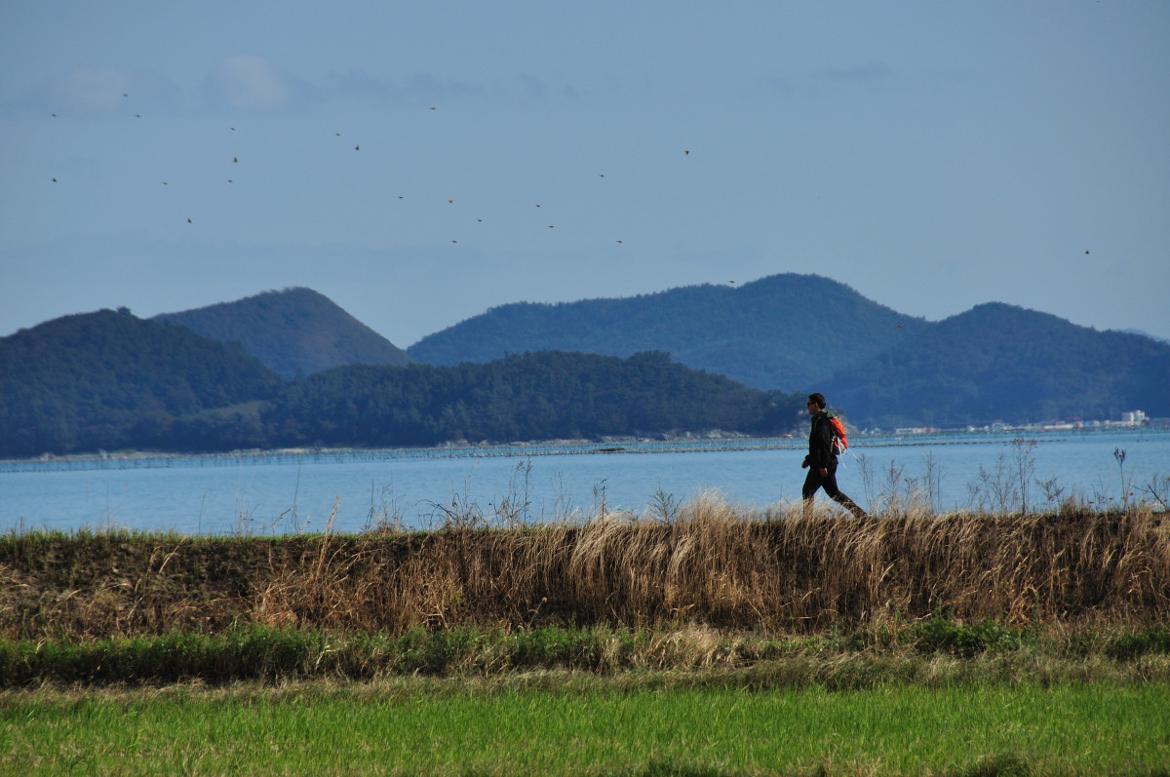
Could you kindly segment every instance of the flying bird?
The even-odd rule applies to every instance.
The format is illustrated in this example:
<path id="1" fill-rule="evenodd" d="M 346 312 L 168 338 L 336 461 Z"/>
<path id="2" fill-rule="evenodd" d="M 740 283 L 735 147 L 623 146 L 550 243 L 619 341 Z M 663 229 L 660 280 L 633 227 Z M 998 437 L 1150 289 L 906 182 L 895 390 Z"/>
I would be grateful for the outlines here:
<path id="1" fill-rule="evenodd" d="M 58 180 L 56 177 L 52 177 L 51 180 L 51 182 L 55 183 L 59 181 Z"/>
<path id="2" fill-rule="evenodd" d="M 233 162 L 234 164 L 238 164 L 238 157 L 233 157 Z"/>
<path id="3" fill-rule="evenodd" d="M 447 200 L 449 204 L 453 204 L 454 203 L 454 199 L 452 198 L 448 198 L 448 200 Z"/>
<path id="4" fill-rule="evenodd" d="M 1084 253 L 1086 255 L 1090 255 L 1090 251 L 1089 250 L 1085 250 Z"/>
<path id="5" fill-rule="evenodd" d="M 618 244 L 623 244 L 623 240 L 620 240 L 620 239 L 615 242 Z"/>
<path id="6" fill-rule="evenodd" d="M 189 216 L 187 219 L 187 223 L 189 224 L 193 223 L 191 218 Z"/>
<path id="7" fill-rule="evenodd" d="M 356 151 L 360 151 L 360 145 L 355 145 L 354 150 Z"/>
<path id="8" fill-rule="evenodd" d="M 688 149 L 684 149 L 684 155 L 689 156 L 690 152 L 690 150 Z"/>

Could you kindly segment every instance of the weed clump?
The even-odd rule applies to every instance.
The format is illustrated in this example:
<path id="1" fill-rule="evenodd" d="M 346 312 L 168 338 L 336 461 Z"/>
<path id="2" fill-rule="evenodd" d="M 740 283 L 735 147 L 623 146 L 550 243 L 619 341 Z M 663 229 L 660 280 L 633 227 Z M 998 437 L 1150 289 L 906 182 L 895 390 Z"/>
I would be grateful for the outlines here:
<path id="1" fill-rule="evenodd" d="M 1120 636 L 1113 640 L 1107 647 L 1105 653 L 1114 660 L 1132 660 L 1147 654 L 1170 654 L 1170 629 L 1164 626 L 1159 626 Z"/>
<path id="2" fill-rule="evenodd" d="M 911 640 L 916 649 L 922 653 L 945 652 L 960 658 L 972 658 L 987 651 L 1007 651 L 1019 649 L 1023 642 L 1022 631 L 1008 628 L 991 621 L 973 625 L 956 624 L 941 616 L 937 616 L 914 627 Z"/>

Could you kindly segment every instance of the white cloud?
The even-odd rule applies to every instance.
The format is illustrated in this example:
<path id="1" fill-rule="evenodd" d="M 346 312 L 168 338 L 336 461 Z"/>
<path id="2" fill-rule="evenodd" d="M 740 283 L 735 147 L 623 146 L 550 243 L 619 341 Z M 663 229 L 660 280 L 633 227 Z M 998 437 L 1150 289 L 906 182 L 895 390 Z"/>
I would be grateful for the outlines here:
<path id="1" fill-rule="evenodd" d="M 182 101 L 182 89 L 163 74 L 148 70 L 127 70 L 97 66 L 86 66 L 46 77 L 38 81 L 24 83 L 8 94 L 0 94 L 0 115 L 18 115 L 48 113 L 77 116 L 130 115 L 142 113 L 174 110 Z"/>
<path id="2" fill-rule="evenodd" d="M 825 81 L 843 84 L 853 84 L 872 85 L 887 82 L 895 77 L 895 73 L 886 63 L 879 61 L 874 61 L 861 65 L 839 66 L 827 67 L 813 73 L 813 77 Z"/>
<path id="3" fill-rule="evenodd" d="M 764 85 L 787 96 L 811 97 L 847 89 L 883 90 L 897 82 L 901 75 L 883 61 L 873 61 L 865 64 L 830 66 L 800 73 L 791 73 L 763 79 Z"/>
<path id="4" fill-rule="evenodd" d="M 254 110 L 271 110 L 283 108 L 289 103 L 293 91 L 290 82 L 277 68 L 264 58 L 252 55 L 235 55 L 226 58 L 211 75 L 211 83 L 214 96 L 235 108 Z"/>
<path id="5" fill-rule="evenodd" d="M 130 92 L 132 79 L 128 73 L 112 69 L 77 69 L 68 74 L 60 86 L 61 96 L 63 100 L 70 108 L 79 112 L 106 112 L 116 110 L 121 106 L 124 94 Z"/>
<path id="6" fill-rule="evenodd" d="M 457 99 L 486 97 L 500 100 L 528 102 L 544 101 L 556 98 L 577 99 L 586 94 L 586 90 L 571 83 L 558 85 L 528 73 L 522 73 L 509 80 L 495 82 L 454 79 L 429 72 L 416 72 L 395 78 L 372 74 L 364 70 L 352 69 L 341 73 L 332 73 L 311 93 L 320 100 L 343 99 L 361 99 L 398 104 L 427 106 Z"/>

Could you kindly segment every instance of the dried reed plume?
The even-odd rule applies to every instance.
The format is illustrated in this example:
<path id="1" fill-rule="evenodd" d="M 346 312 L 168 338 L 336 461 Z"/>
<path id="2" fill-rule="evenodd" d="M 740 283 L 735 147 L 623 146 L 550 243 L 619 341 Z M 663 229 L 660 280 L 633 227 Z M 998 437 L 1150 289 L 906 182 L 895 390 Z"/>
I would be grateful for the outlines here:
<path id="1" fill-rule="evenodd" d="M 439 628 L 457 625 L 522 628 L 540 624 L 645 626 L 666 624 L 805 633 L 944 614 L 966 623 L 992 619 L 1006 624 L 1111 622 L 1154 623 L 1170 618 L 1170 520 L 1145 508 L 1105 514 L 1086 510 L 1058 515 L 941 516 L 894 514 L 868 521 L 792 511 L 766 517 L 746 513 L 709 494 L 681 508 L 671 521 L 604 513 L 583 524 L 501 529 L 453 528 L 418 534 L 336 535 L 330 525 L 322 535 L 278 539 L 194 538 L 161 543 L 158 538 L 128 535 L 12 536 L 0 540 L 0 635 L 30 639 L 52 636 L 88 637 L 185 631 L 212 632 L 247 623 L 321 629 L 402 631 L 415 626 Z"/>

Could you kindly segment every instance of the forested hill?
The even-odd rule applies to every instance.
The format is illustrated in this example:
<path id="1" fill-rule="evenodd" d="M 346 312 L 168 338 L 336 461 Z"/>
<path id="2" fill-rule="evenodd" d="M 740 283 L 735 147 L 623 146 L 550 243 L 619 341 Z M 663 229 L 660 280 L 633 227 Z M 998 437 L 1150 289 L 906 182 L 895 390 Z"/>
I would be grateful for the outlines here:
<path id="1" fill-rule="evenodd" d="M 694 371 L 657 352 L 622 359 L 587 354 L 543 353 L 516 356 L 485 365 L 436 366 L 344 366 L 288 384 L 239 348 L 203 338 L 182 327 L 107 310 L 57 319 L 0 340 L 0 456 L 13 457 L 129 449 L 194 452 L 309 445 L 366 446 L 426 445 L 450 441 L 505 441 L 726 430 L 751 434 L 775 434 L 791 430 L 801 419 L 802 398 L 751 389 L 721 376 Z"/>
<path id="2" fill-rule="evenodd" d="M 923 329 L 915 338 L 848 369 L 825 383 L 830 403 L 844 409 L 853 423 L 882 426 L 913 425 L 955 426 L 1003 421 L 1011 423 L 1040 420 L 1117 418 L 1122 412 L 1140 408 L 1152 416 L 1170 416 L 1170 347 L 1145 336 L 1085 328 L 1051 315 L 999 303 L 987 303 Z"/>
<path id="3" fill-rule="evenodd" d="M 273 396 L 281 380 L 241 349 L 200 337 L 186 329 L 161 322 L 139 319 L 123 309 L 117 312 L 109 310 L 63 317 L 0 339 L 0 455 L 17 456 L 137 447 L 153 439 L 176 418 L 211 408 Z"/>
<path id="4" fill-rule="evenodd" d="M 292 288 L 281 291 L 270 291 L 239 300 L 186 311 L 159 315 L 157 319 L 183 326 L 205 337 L 223 342 L 238 342 L 245 350 L 282 377 L 297 378 L 340 366 L 356 364 L 405 365 L 409 360 L 406 353 L 356 319 L 325 296 L 308 288 Z"/>
<path id="5" fill-rule="evenodd" d="M 1085 328 L 1055 316 L 999 303 L 988 303 L 938 323 L 911 318 L 870 301 L 844 285 L 817 276 L 788 274 L 769 277 L 740 287 L 694 286 L 634 298 L 589 300 L 554 305 L 521 303 L 496 308 L 428 337 L 407 350 L 416 361 L 441 364 L 484 360 L 540 347 L 620 355 L 635 350 L 662 350 L 689 366 L 727 375 L 752 386 L 796 392 L 821 391 L 855 423 L 864 426 L 956 426 L 1005 422 L 1118 418 L 1123 411 L 1139 409 L 1154 417 L 1170 417 L 1170 346 L 1145 336 Z"/>
<path id="6" fill-rule="evenodd" d="M 725 319 L 706 340 L 678 346 L 693 357 L 724 342 L 722 359 L 771 366 L 791 357 L 790 375 L 834 371 L 786 393 L 750 388 L 723 375 L 694 370 L 664 352 L 642 352 L 626 358 L 579 352 L 544 351 L 455 365 L 342 366 L 287 383 L 236 344 L 218 342 L 166 321 L 138 319 L 124 309 L 63 317 L 0 339 L 0 457 L 125 449 L 200 451 L 309 445 L 423 445 L 456 440 L 496 441 L 698 432 L 716 429 L 760 435 L 786 432 L 802 424 L 803 393 L 819 389 L 854 425 L 885 427 L 1110 418 L 1136 408 L 1156 417 L 1170 416 L 1170 346 L 1144 336 L 1083 328 L 1057 317 L 998 303 L 986 304 L 935 324 L 908 318 L 868 302 L 840 284 L 809 276 L 779 276 L 740 288 L 694 287 L 633 300 L 595 301 L 562 306 L 510 306 L 492 311 L 483 319 L 505 328 L 514 316 L 519 330 L 535 332 L 548 316 L 597 316 L 595 330 L 617 338 L 628 326 L 631 337 L 668 336 L 667 320 L 699 339 L 692 322 L 661 317 L 670 311 L 706 311 L 706 326 L 715 327 L 716 312 Z M 798 323 L 774 363 L 759 355 L 765 338 L 749 341 L 734 305 L 713 306 L 711 299 L 730 297 L 743 309 L 807 310 L 809 297 L 828 308 L 824 318 Z M 627 306 L 658 310 L 642 317 Z"/>
<path id="7" fill-rule="evenodd" d="M 814 275 L 783 274 L 765 278 L 739 287 L 707 285 L 686 287 L 630 298 L 589 300 L 556 304 L 517 303 L 498 307 L 424 338 L 407 350 L 412 360 L 437 365 L 490 361 L 511 353 L 546 350 L 577 351 L 619 356 L 650 350 L 668 351 L 675 360 L 694 368 L 719 373 L 758 388 L 801 391 L 845 367 L 881 353 L 928 326 L 922 320 L 903 315 L 867 299 L 842 283 Z"/>
<path id="8" fill-rule="evenodd" d="M 335 369 L 289 386 L 261 412 L 262 423 L 276 445 L 305 444 L 383 446 L 433 444 L 451 440 L 496 441 L 599 437 L 605 435 L 652 435 L 673 432 L 720 430 L 766 435 L 790 432 L 801 420 L 803 397 L 751 389 L 724 377 L 695 371 L 675 363 L 664 353 L 641 353 L 625 359 L 577 353 L 544 352 L 510 357 L 490 363 L 440 367 L 413 365 L 403 368 L 353 367 Z"/>

